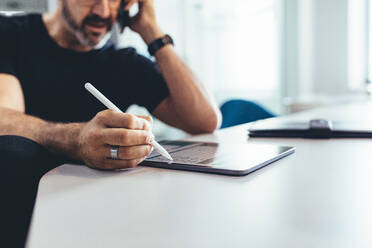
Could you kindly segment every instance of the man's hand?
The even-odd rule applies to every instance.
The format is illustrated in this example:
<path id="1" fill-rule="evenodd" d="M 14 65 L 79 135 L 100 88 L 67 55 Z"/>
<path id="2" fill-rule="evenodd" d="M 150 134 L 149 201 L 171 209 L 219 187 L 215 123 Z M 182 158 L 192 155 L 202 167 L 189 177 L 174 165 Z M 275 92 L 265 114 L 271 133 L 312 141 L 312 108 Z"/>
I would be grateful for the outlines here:
<path id="1" fill-rule="evenodd" d="M 138 3 L 139 7 L 139 11 L 136 16 L 132 17 L 130 25 L 130 28 L 134 31 L 140 34 L 144 41 L 148 44 L 160 37 L 164 36 L 164 34 L 160 28 L 157 23 L 156 17 L 153 0 L 125 0 L 126 4 L 124 10 L 127 11 L 134 5 L 132 4 Z"/>
<path id="2" fill-rule="evenodd" d="M 118 113 L 110 110 L 106 110 L 99 113 L 89 122 L 84 125 L 80 132 L 78 139 L 78 152 L 80 159 L 86 163 L 90 167 L 102 169 L 115 169 L 130 168 L 134 167 L 140 163 L 151 153 L 152 149 L 151 143 L 154 138 L 151 131 L 152 121 L 151 117 L 147 116 L 137 116 L 129 114 Z M 114 160 L 110 159 L 110 148 L 113 146 L 119 146 L 118 152 L 119 160 Z"/>

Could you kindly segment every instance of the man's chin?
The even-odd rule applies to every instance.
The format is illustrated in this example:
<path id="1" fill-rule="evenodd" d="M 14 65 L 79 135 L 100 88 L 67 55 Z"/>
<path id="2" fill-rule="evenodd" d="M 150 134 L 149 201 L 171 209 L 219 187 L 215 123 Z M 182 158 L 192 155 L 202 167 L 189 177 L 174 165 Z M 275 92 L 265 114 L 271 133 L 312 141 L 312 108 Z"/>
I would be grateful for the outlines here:
<path id="1" fill-rule="evenodd" d="M 102 33 L 94 32 L 87 32 L 85 36 L 86 40 L 89 45 L 89 46 L 94 47 L 97 45 L 103 40 L 107 33 L 106 32 Z"/>

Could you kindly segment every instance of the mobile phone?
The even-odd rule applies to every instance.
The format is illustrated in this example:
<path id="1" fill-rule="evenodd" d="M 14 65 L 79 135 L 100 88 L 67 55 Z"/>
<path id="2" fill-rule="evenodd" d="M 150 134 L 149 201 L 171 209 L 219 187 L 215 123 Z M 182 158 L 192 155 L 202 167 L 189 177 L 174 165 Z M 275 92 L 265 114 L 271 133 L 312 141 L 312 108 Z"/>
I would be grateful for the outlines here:
<path id="1" fill-rule="evenodd" d="M 126 1 L 122 0 L 120 6 L 118 15 L 117 20 L 119 24 L 120 31 L 121 33 L 125 30 L 123 29 L 128 26 L 130 20 L 129 11 L 125 11 L 123 10 L 125 6 L 125 2 Z"/>

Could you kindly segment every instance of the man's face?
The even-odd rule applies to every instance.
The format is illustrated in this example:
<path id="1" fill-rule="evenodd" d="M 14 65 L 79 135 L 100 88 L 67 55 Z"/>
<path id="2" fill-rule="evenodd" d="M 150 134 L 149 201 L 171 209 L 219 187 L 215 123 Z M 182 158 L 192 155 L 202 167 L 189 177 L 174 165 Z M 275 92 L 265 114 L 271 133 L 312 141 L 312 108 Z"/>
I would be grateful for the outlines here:
<path id="1" fill-rule="evenodd" d="M 61 0 L 62 14 L 65 21 L 68 27 L 75 35 L 78 41 L 83 45 L 93 47 L 97 45 L 100 41 L 111 29 L 117 17 L 118 12 L 121 0 Z"/>

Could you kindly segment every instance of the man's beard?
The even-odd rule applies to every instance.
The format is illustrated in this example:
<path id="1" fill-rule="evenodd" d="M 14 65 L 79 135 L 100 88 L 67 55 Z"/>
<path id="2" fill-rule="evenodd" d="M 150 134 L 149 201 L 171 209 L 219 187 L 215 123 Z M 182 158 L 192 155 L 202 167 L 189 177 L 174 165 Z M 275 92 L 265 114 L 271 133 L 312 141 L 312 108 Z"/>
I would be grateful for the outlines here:
<path id="1" fill-rule="evenodd" d="M 111 16 L 107 18 L 104 19 L 97 15 L 90 15 L 86 17 L 80 26 L 74 19 L 65 0 L 63 0 L 62 3 L 62 14 L 66 22 L 71 30 L 75 33 L 76 37 L 81 44 L 84 45 L 92 47 L 97 46 L 98 42 L 89 38 L 89 36 L 86 32 L 85 28 L 87 24 L 95 25 L 105 25 L 107 29 L 107 33 L 108 32 L 112 29 L 113 23 Z M 101 35 L 98 33 L 92 33 L 92 35 L 97 36 Z"/>

